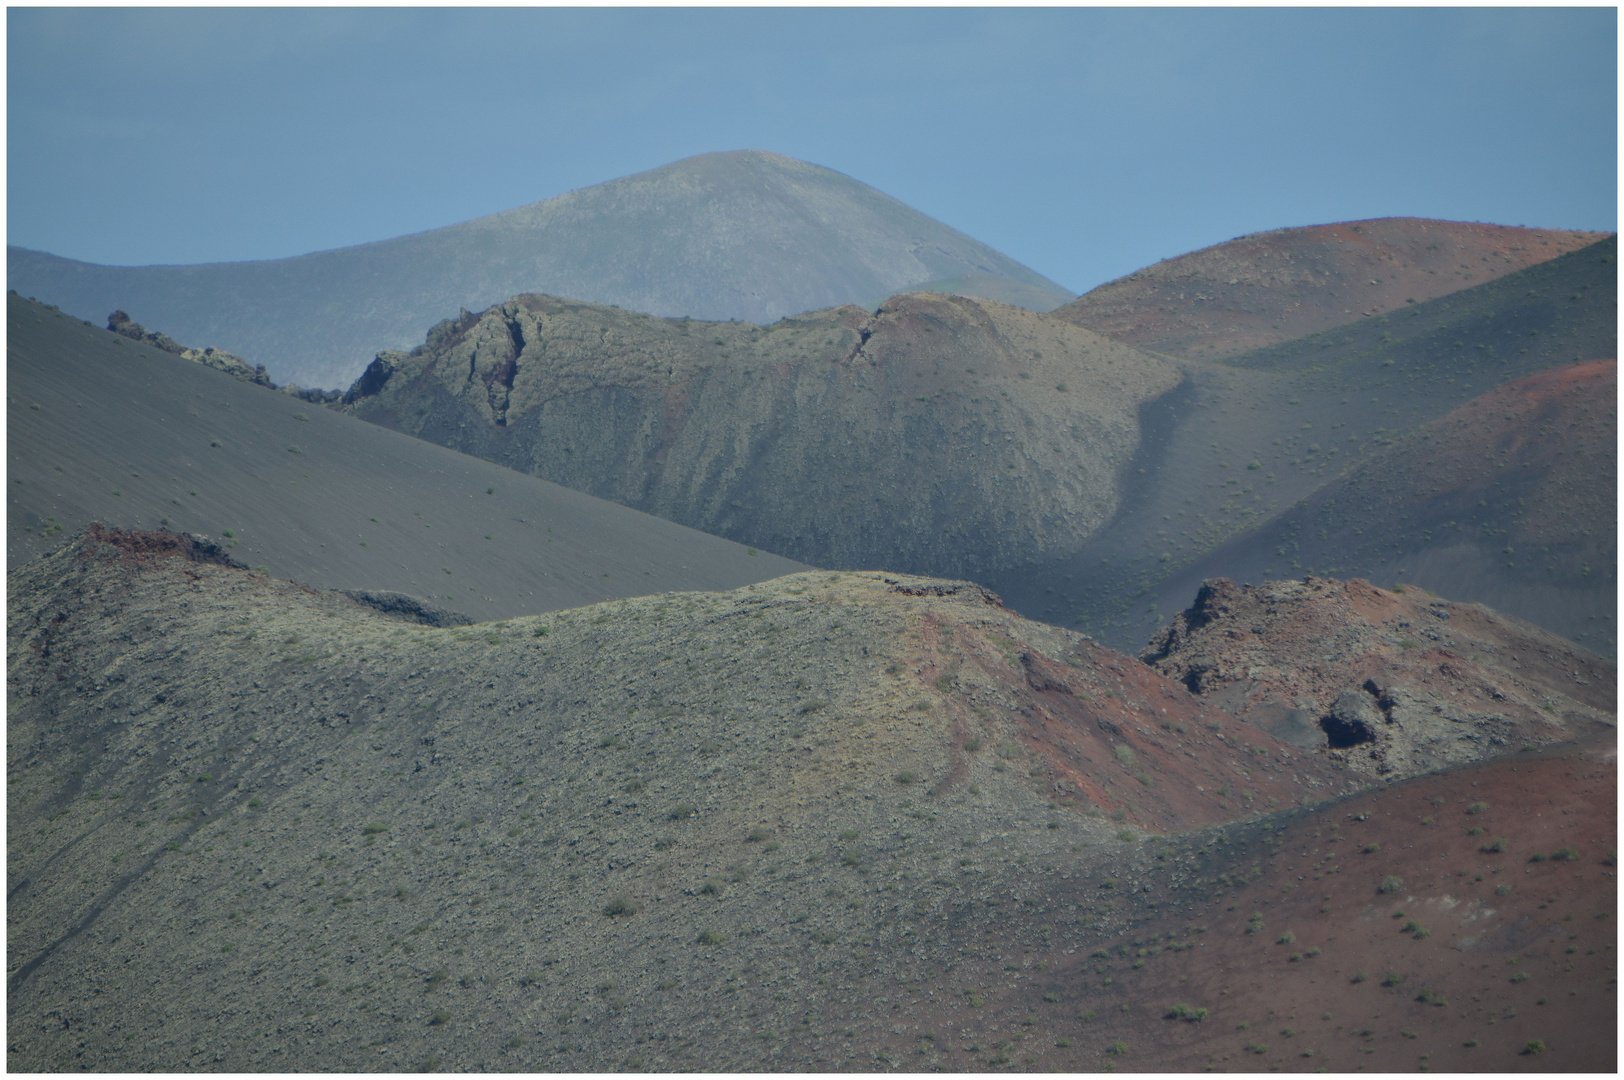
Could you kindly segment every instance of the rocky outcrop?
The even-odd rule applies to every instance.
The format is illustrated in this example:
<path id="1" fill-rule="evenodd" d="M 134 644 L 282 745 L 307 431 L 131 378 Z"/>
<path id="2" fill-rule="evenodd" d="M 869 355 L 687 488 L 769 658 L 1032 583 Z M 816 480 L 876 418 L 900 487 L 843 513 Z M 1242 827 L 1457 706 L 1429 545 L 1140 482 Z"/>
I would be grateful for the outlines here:
<path id="1" fill-rule="evenodd" d="M 1218 578 L 1205 583 L 1191 608 L 1178 614 L 1142 654 L 1145 662 L 1199 696 L 1287 741 L 1375 776 L 1410 775 L 1450 764 L 1571 738 L 1614 724 L 1616 669 L 1612 663 L 1548 632 L 1477 605 L 1452 603 L 1418 589 L 1384 590 L 1357 579 L 1345 582 L 1312 577 L 1249 586 Z"/>
<path id="2" fill-rule="evenodd" d="M 224 372 L 244 381 L 275 388 L 266 373 L 264 365 L 251 366 L 239 356 L 209 346 L 201 350 L 181 345 L 161 332 L 149 331 L 129 317 L 123 310 L 116 310 L 109 315 L 106 328 L 115 333 L 150 345 L 183 358 Z"/>
<path id="3" fill-rule="evenodd" d="M 527 296 L 439 323 L 416 350 L 381 353 L 345 395 L 345 410 L 354 415 L 699 529 L 820 565 L 884 568 L 982 580 L 995 571 L 1074 549 L 1109 521 L 1120 503 L 1123 474 L 1140 443 L 1139 409 L 1181 378 L 1176 366 L 1065 323 L 1008 305 L 931 293 L 894 296 L 875 312 L 840 306 L 764 326 L 665 319 L 544 296 Z"/>

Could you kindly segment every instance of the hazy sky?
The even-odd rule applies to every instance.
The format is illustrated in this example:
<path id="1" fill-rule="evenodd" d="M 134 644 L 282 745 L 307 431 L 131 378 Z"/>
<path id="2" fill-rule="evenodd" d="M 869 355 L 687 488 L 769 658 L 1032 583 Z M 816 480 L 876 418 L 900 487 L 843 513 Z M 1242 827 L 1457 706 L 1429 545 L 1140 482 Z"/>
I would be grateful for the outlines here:
<path id="1" fill-rule="evenodd" d="M 708 151 L 757 146 L 829 166 L 875 186 L 1079 291 L 1156 260 L 1262 228 L 1402 214 L 1584 229 L 1616 229 L 1617 17 L 1614 9 L 1115 10 L 589 9 L 38 9 L 8 8 L 8 242 L 116 265 L 265 258 L 353 244 L 449 224 Z"/>

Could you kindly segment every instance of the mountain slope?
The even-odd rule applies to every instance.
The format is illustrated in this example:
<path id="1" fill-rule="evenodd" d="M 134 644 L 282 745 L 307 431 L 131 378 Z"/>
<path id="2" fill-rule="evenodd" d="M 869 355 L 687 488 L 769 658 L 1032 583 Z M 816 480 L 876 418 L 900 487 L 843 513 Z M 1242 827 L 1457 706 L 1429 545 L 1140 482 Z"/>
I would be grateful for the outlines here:
<path id="1" fill-rule="evenodd" d="M 1217 363 L 1186 361 L 1184 381 L 1144 412 L 1141 450 L 1128 475 L 1143 479 L 1128 487 L 1116 517 L 1073 556 L 1031 566 L 1015 574 L 980 577 L 1028 616 L 1083 624 L 1118 647 L 1132 648 L 1185 602 L 1204 576 L 1249 577 L 1246 565 L 1232 568 L 1217 556 L 1186 576 L 1184 571 L 1235 537 L 1262 526 L 1408 433 L 1500 384 L 1553 367 L 1616 354 L 1617 240 L 1609 239 L 1474 288 Z M 1546 624 L 1553 608 L 1535 595 L 1509 590 L 1496 594 L 1508 613 Z M 1426 542 L 1434 551 L 1448 545 L 1441 535 Z"/>
<path id="2" fill-rule="evenodd" d="M 768 151 L 712 153 L 455 225 L 395 239 L 279 260 L 187 266 L 105 267 L 8 247 L 9 287 L 99 323 L 115 307 L 188 343 L 224 348 L 266 366 L 276 381 L 342 387 L 352 381 L 379 348 L 409 348 L 435 322 L 461 307 L 477 311 L 521 292 L 543 292 L 665 316 L 763 321 L 843 303 L 873 304 L 894 292 L 926 285 L 1047 310 L 1073 295 L 1010 258 L 843 174 Z"/>
<path id="3" fill-rule="evenodd" d="M 1253 581 L 1298 572 L 1416 582 L 1436 592 L 1517 612 L 1599 652 L 1616 648 L 1617 390 L 1615 359 L 1561 366 L 1505 383 L 1393 442 L 1267 524 L 1232 539 L 1159 587 L 1158 600 L 1169 607 L 1203 579 L 1217 573 Z"/>
<path id="4" fill-rule="evenodd" d="M 542 296 L 519 296 L 498 307 L 440 324 L 412 354 L 382 353 L 344 398 L 351 414 L 676 521 L 819 564 L 977 578 L 1073 547 L 1111 517 L 1119 501 L 1119 477 L 1138 447 L 1138 410 L 1178 381 L 1174 365 L 1063 322 L 1004 304 L 936 294 L 902 294 L 872 313 L 851 306 L 816 312 L 763 327 L 662 319 Z"/>
<path id="5" fill-rule="evenodd" d="M 1315 333 L 1366 316 L 1392 311 L 1514 272 L 1604 239 L 1607 234 L 1410 218 L 1385 218 L 1260 232 L 1169 259 L 1102 286 L 1055 310 L 1056 316 L 1147 349 L 1191 358 L 1218 359 Z"/>
<path id="6" fill-rule="evenodd" d="M 347 599 L 224 565 L 185 536 L 100 531 L 13 570 L 8 578 L 8 1064 L 14 1069 L 413 1069 L 808 1068 L 864 1062 L 893 1021 L 854 986 L 898 1002 L 955 996 L 964 918 L 1019 908 L 1027 882 L 1087 877 L 1134 852 L 1139 838 L 1354 790 L 1356 777 L 1227 718 L 1147 667 L 1072 633 L 1015 617 L 976 585 L 873 574 L 806 573 L 725 593 L 667 594 L 453 630 L 404 624 Z M 1103 894 L 1076 908 L 1056 937 L 1074 940 L 1122 926 L 1121 901 Z"/>
<path id="7" fill-rule="evenodd" d="M 674 588 L 728 588 L 804 569 L 801 565 L 351 419 L 78 321 L 14 295 L 8 297 L 7 565 L 15 566 L 95 520 L 130 527 L 172 526 L 217 537 L 239 560 L 312 585 L 406 593 L 477 618 L 501 617 Z"/>

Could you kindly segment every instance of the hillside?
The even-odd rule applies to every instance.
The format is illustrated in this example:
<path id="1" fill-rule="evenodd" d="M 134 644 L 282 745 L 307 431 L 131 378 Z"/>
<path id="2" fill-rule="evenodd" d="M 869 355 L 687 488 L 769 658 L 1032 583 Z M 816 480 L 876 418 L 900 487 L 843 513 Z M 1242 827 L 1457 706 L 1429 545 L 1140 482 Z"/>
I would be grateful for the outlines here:
<path id="1" fill-rule="evenodd" d="M 1259 232 L 1162 261 L 1096 288 L 1054 312 L 1056 316 L 1152 351 L 1210 361 L 1295 339 L 1365 317 L 1393 311 L 1503 276 L 1602 240 L 1609 234 L 1411 218 L 1385 218 Z"/>
<path id="2" fill-rule="evenodd" d="M 315 586 L 409 593 L 435 607 L 488 619 L 670 589 L 730 588 L 805 568 L 801 565 L 364 423 L 246 382 L 196 362 L 94 327 L 13 295 L 8 296 L 7 372 L 7 559 L 10 567 L 57 546 L 94 520 L 134 528 L 174 527 L 213 537 L 244 563 Z"/>
<path id="3" fill-rule="evenodd" d="M 1070 549 L 1110 519 L 1119 503 L 1119 477 L 1139 448 L 1139 409 L 1179 381 L 1175 366 L 1069 324 L 1008 305 L 936 294 L 902 294 L 872 313 L 852 306 L 816 312 L 764 326 L 663 319 L 543 296 L 528 296 L 436 326 L 419 350 L 381 354 L 345 396 L 347 413 L 678 522 L 816 564 L 856 569 L 877 567 L 985 580 L 997 570 Z"/>
<path id="4" fill-rule="evenodd" d="M 849 302 L 872 306 L 891 293 L 924 286 L 1048 310 L 1074 295 L 1013 260 L 849 176 L 775 153 L 747 150 L 703 155 L 455 225 L 368 244 L 276 260 L 184 266 L 109 267 L 8 247 L 8 287 L 98 323 L 115 308 L 198 347 L 220 347 L 267 367 L 275 381 L 327 387 L 346 387 L 380 348 L 410 348 L 432 324 L 461 308 L 478 311 L 519 293 L 542 292 L 659 315 L 760 322 Z"/>
<path id="5" fill-rule="evenodd" d="M 1153 669 L 1068 631 L 1019 618 L 973 584 L 869 573 L 804 573 L 726 593 L 676 593 L 447 630 L 402 622 L 347 599 L 230 566 L 188 536 L 100 530 L 12 571 L 8 579 L 8 1063 L 13 1069 L 218 1070 L 982 1069 L 1011 1063 L 1072 1071 L 1239 1052 L 1237 1021 L 1337 1008 L 1335 1037 L 1302 1044 L 1322 1054 L 1354 1053 L 1361 1021 L 1380 1034 L 1381 1052 L 1457 1053 L 1462 1032 L 1481 1038 L 1485 1067 L 1512 1069 L 1527 1038 L 1547 1039 L 1550 1063 L 1600 1068 L 1611 1054 L 1609 976 L 1616 974 L 1610 911 L 1613 761 L 1566 745 L 1359 795 L 1360 773 L 1228 716 Z M 1451 999 L 1450 1025 L 1389 1046 L 1389 1029 L 1446 1013 L 1315 978 L 1382 963 Z M 1523 918 L 1541 896 L 1578 951 L 1559 956 Z M 1302 959 L 1247 932 L 1257 922 L 1314 946 Z M 1465 970 L 1465 959 L 1502 967 L 1511 953 L 1532 984 Z M 1468 820 L 1505 839 L 1493 855 L 1469 855 Z M 1428 927 L 1436 942 L 1386 921 L 1390 899 Z M 1199 1025 L 1160 1019 L 1176 1003 L 1212 1010 Z M 1560 1019 L 1524 1000 L 1572 989 Z M 1291 852 L 1316 841 L 1313 889 Z M 1370 1026 L 1352 993 L 1376 999 L 1387 1020 Z M 1534 790 L 1549 803 L 1546 818 L 1519 816 Z M 1416 834 L 1420 796 L 1437 833 Z M 1285 1069 L 1321 1063 L 1275 1051 Z"/>
<path id="6" fill-rule="evenodd" d="M 764 327 L 661 319 L 550 298 L 526 297 L 442 323 L 412 353 L 384 352 L 345 396 L 347 412 L 682 523 L 822 566 L 890 569 L 980 580 L 1028 616 L 1090 629 L 1120 648 L 1136 648 L 1200 583 L 1176 576 L 1239 534 L 1261 526 L 1394 441 L 1499 384 L 1551 367 L 1616 352 L 1616 240 L 1610 239 L 1475 288 L 1220 363 L 1158 359 L 1052 317 L 984 301 L 917 293 L 894 297 L 873 314 L 851 307 L 811 313 Z M 1537 620 L 1554 616 L 1549 594 L 1500 592 L 1509 611 Z M 1203 576 L 1231 575 L 1222 562 L 1203 565 Z M 1177 579 L 1178 595 L 1157 591 Z"/>
<path id="7" fill-rule="evenodd" d="M 1250 581 L 1299 573 L 1417 582 L 1433 591 L 1519 613 L 1601 653 L 1616 650 L 1617 390 L 1615 359 L 1559 366 L 1503 384 L 1396 440 L 1267 524 L 1230 540 L 1161 586 L 1157 595 L 1164 607 L 1180 602 L 1203 579 L 1219 573 Z"/>
<path id="8" fill-rule="evenodd" d="M 1186 602 L 1203 577 L 1224 576 L 1243 580 L 1256 573 L 1247 561 L 1233 566 L 1214 553 L 1222 544 L 1266 524 L 1344 473 L 1366 463 L 1408 434 L 1501 384 L 1555 367 L 1616 355 L 1617 239 L 1611 239 L 1449 296 L 1216 363 L 1185 361 L 1185 379 L 1144 413 L 1142 449 L 1129 474 L 1143 479 L 1129 487 L 1114 520 L 1074 553 L 1012 573 L 980 576 L 1028 616 L 1081 624 L 1119 648 L 1133 648 Z M 1546 587 L 1494 591 L 1496 575 L 1449 578 L 1450 587 L 1468 597 L 1493 596 L 1511 615 L 1572 629 L 1558 609 L 1561 594 Z M 1436 533 L 1424 540 L 1411 571 L 1454 540 Z M 1574 437 L 1613 459 L 1592 434 Z M 1604 603 L 1612 586 L 1600 581 L 1590 587 Z M 1616 527 L 1609 522 L 1601 550 L 1615 545 Z M 1567 432 L 1552 431 L 1552 449 L 1563 450 Z M 1273 565 L 1275 575 L 1297 572 L 1283 561 Z"/>
<path id="9" fill-rule="evenodd" d="M 935 980 L 953 945 L 942 924 L 956 909 L 1001 902 L 1004 876 L 1131 850 L 1132 838 L 1227 819 L 1240 808 L 1349 791 L 1350 779 L 1214 712 L 1144 666 L 1062 630 L 1026 622 L 972 585 L 861 574 L 800 574 L 729 593 L 670 594 L 451 630 L 404 623 L 347 599 L 224 565 L 185 536 L 97 532 L 11 572 L 8 613 L 8 957 L 13 1069 L 47 1069 L 69 1057 L 101 1069 L 304 1069 L 712 1067 L 849 1060 L 838 1012 L 851 979 Z"/>

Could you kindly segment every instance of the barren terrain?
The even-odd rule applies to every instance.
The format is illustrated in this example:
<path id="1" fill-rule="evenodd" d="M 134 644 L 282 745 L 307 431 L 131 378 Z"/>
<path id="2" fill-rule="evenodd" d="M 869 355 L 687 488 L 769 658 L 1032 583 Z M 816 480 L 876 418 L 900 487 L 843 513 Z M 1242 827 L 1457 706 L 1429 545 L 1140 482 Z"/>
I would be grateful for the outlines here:
<path id="1" fill-rule="evenodd" d="M 1150 350 L 1195 359 L 1221 359 L 1432 299 L 1517 271 L 1602 240 L 1610 234 L 1410 218 L 1387 218 L 1273 230 L 1249 235 L 1162 261 L 1095 289 L 1054 311 L 1056 316 Z"/>

